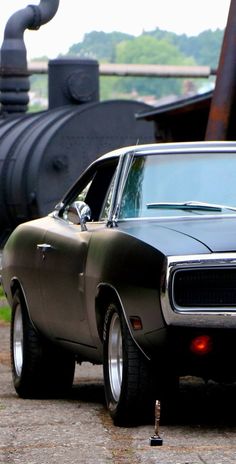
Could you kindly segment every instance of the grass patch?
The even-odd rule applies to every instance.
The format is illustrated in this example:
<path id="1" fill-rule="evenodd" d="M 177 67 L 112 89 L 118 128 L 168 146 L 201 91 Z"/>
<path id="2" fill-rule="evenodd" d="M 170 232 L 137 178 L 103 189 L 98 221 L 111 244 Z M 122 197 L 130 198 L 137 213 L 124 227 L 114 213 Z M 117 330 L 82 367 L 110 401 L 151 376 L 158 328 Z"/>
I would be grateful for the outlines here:
<path id="1" fill-rule="evenodd" d="M 9 322 L 11 317 L 11 310 L 8 304 L 7 303 L 2 286 L 0 284 L 0 321 Z"/>
<path id="2" fill-rule="evenodd" d="M 11 311 L 9 306 L 1 306 L 0 309 L 0 321 L 9 322 L 10 322 L 11 316 Z"/>
<path id="3" fill-rule="evenodd" d="M 0 298 L 3 298 L 5 296 L 4 293 L 2 285 L 0 285 Z"/>

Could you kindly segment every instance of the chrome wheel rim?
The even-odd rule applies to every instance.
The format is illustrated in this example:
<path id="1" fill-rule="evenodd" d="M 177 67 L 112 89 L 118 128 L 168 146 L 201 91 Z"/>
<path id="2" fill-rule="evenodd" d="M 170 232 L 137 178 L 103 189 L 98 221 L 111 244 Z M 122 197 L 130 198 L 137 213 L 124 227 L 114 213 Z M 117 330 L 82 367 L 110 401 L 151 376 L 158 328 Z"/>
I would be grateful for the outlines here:
<path id="1" fill-rule="evenodd" d="M 122 381 L 123 367 L 122 337 L 121 326 L 119 316 L 115 313 L 112 317 L 109 332 L 108 355 L 108 361 L 109 373 L 110 385 L 112 394 L 115 401 L 118 402 L 120 397 Z"/>
<path id="2" fill-rule="evenodd" d="M 21 309 L 19 303 L 16 308 L 14 320 L 13 331 L 13 346 L 14 364 L 15 370 L 17 375 L 20 376 L 22 371 L 23 359 L 23 327 L 22 314 Z"/>

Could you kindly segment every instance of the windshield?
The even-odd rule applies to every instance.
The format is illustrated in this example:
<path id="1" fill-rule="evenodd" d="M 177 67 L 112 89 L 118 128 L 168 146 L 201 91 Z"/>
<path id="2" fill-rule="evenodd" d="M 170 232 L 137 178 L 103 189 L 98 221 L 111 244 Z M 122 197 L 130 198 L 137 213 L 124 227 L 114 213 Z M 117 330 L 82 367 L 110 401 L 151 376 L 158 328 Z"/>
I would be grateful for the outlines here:
<path id="1" fill-rule="evenodd" d="M 135 157 L 127 178 L 120 207 L 119 218 L 136 217 L 145 217 L 169 215 L 180 215 L 182 208 L 190 214 L 220 214 L 224 213 L 235 214 L 232 210 L 228 210 L 224 208 L 214 208 L 214 206 L 236 207 L 236 153 L 190 153 L 188 154 L 160 154 Z M 209 204 L 209 208 L 199 207 L 200 203 Z M 183 204 L 189 207 L 183 208 Z"/>

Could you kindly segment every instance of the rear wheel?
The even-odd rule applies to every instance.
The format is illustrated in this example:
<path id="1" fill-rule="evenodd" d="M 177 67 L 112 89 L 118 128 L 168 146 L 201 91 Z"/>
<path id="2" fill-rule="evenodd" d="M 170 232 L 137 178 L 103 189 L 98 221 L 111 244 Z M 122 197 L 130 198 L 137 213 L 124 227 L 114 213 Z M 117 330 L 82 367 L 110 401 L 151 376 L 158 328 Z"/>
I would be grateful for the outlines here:
<path id="1" fill-rule="evenodd" d="M 75 363 L 73 356 L 55 347 L 41 338 L 34 328 L 29 318 L 27 309 L 22 295 L 18 289 L 13 298 L 10 341 L 13 382 L 18 395 L 24 398 L 34 398 L 46 396 L 56 396 L 66 394 L 71 387 L 73 382 Z"/>
<path id="2" fill-rule="evenodd" d="M 131 425 L 150 421 L 153 415 L 155 402 L 152 387 L 152 377 L 149 362 L 140 351 L 133 340 L 128 329 L 122 313 L 117 305 L 111 303 L 108 308 L 105 317 L 103 336 L 104 348 L 104 381 L 107 406 L 115 424 L 119 426 Z"/>

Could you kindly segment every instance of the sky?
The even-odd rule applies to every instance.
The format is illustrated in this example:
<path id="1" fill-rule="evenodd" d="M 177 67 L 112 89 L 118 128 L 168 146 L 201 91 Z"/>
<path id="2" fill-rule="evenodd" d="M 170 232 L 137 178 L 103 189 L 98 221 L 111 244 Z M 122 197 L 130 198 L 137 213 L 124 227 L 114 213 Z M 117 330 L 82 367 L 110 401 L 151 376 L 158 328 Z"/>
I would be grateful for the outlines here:
<path id="1" fill-rule="evenodd" d="M 71 45 L 82 41 L 85 34 L 95 30 L 107 32 L 118 31 L 138 36 L 144 31 L 150 31 L 159 28 L 180 34 L 184 33 L 189 36 L 196 35 L 207 29 L 217 30 L 217 28 L 224 29 L 227 21 L 230 0 L 146 0 L 142 2 L 135 0 L 83 0 L 60 0 L 58 11 L 52 20 L 37 31 L 26 31 L 24 35 L 28 59 L 46 56 L 52 59 L 57 57 L 60 53 L 66 54 Z M 12 14 L 30 4 L 39 4 L 41 0 L 0 0 L 0 45 L 2 44 L 3 36 L 6 23 Z"/>

